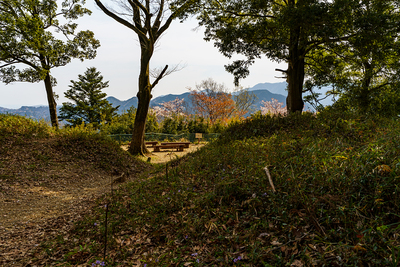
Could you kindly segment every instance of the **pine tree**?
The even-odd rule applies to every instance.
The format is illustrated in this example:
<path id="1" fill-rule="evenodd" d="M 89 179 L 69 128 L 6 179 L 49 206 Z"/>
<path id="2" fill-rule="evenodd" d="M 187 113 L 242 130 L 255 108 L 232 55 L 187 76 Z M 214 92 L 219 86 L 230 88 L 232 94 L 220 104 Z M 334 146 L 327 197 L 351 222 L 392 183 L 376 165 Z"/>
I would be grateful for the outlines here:
<path id="1" fill-rule="evenodd" d="M 63 105 L 60 109 L 60 119 L 65 120 L 75 126 L 84 123 L 84 124 L 91 123 L 94 127 L 99 128 L 101 122 L 110 122 L 113 117 L 116 116 L 116 111 L 120 106 L 113 107 L 106 98 L 107 94 L 102 92 L 102 89 L 109 87 L 108 82 L 103 82 L 103 76 L 97 71 L 95 67 L 92 67 L 87 69 L 84 75 L 78 75 L 79 81 L 75 81 L 71 80 L 72 85 L 69 85 L 70 89 L 64 93 L 65 97 L 71 100 L 74 103 L 63 103 Z"/>

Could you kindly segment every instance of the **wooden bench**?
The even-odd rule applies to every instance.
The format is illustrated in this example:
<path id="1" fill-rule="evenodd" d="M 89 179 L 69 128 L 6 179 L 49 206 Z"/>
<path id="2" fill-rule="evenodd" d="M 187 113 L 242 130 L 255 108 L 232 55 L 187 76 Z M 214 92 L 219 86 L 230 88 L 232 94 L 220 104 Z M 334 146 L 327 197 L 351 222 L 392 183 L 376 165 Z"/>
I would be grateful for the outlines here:
<path id="1" fill-rule="evenodd" d="M 146 146 L 149 145 L 153 147 L 158 144 L 158 141 L 146 141 L 145 144 Z"/>
<path id="2" fill-rule="evenodd" d="M 184 151 L 184 149 L 185 145 L 183 144 L 168 144 L 162 145 L 162 144 L 160 145 L 156 145 L 152 147 L 154 148 L 153 152 L 160 152 L 160 149 L 169 149 L 176 148 L 178 152 L 179 151 Z"/>
<path id="3" fill-rule="evenodd" d="M 158 141 L 146 141 L 145 144 L 146 146 L 149 145 L 153 147 L 158 144 Z M 131 142 L 129 142 L 128 145 L 129 147 L 131 144 Z"/>
<path id="4" fill-rule="evenodd" d="M 183 144 L 184 146 L 184 148 L 189 148 L 190 142 L 163 142 L 165 143 L 161 143 L 161 145 L 168 145 L 170 144 L 179 145 Z"/>

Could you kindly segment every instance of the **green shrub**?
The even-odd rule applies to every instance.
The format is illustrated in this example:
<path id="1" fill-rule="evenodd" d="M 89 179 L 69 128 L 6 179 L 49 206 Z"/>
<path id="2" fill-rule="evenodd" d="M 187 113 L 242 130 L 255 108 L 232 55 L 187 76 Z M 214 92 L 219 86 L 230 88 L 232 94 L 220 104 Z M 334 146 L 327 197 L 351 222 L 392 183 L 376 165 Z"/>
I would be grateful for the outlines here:
<path id="1" fill-rule="evenodd" d="M 145 132 L 154 133 L 158 132 L 160 131 L 159 127 L 160 127 L 158 123 L 157 118 L 155 113 L 149 112 L 148 116 L 146 121 Z M 130 133 L 132 133 L 131 131 Z"/>
<path id="2" fill-rule="evenodd" d="M 107 135 L 120 134 L 132 134 L 133 130 L 134 120 L 136 112 L 136 109 L 132 106 L 128 111 L 124 112 L 120 115 L 118 115 L 112 118 L 112 119 L 109 123 L 103 124 L 102 124 L 100 129 L 102 133 L 103 133 Z"/>
<path id="3" fill-rule="evenodd" d="M 172 118 L 168 117 L 169 118 L 165 118 L 162 123 L 161 132 L 167 134 L 177 134 L 177 131 L 178 121 Z"/>
<path id="4" fill-rule="evenodd" d="M 37 121 L 27 118 L 23 116 L 10 114 L 0 114 L 0 140 L 8 138 L 13 138 L 17 137 L 26 138 L 34 138 L 32 137 L 40 138 L 45 137 L 51 135 L 54 131 L 45 121 L 41 120 L 42 121 Z"/>
<path id="5" fill-rule="evenodd" d="M 196 117 L 191 117 L 188 121 L 188 126 L 187 126 L 189 134 L 190 133 L 209 133 L 209 123 L 203 117 L 199 117 L 195 116 Z"/>

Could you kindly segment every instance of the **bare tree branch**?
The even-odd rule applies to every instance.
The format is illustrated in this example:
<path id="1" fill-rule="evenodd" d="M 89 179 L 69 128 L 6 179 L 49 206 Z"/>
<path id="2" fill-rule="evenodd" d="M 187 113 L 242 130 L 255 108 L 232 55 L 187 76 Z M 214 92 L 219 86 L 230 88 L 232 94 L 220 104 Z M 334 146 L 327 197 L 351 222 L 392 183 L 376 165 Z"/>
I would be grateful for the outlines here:
<path id="1" fill-rule="evenodd" d="M 269 171 L 268 166 L 265 166 L 264 169 L 266 173 L 270 184 L 272 188 L 273 192 L 276 192 L 272 179 L 272 178 Z"/>
<path id="2" fill-rule="evenodd" d="M 158 27 L 159 28 L 162 16 L 164 7 L 164 0 L 161 0 L 160 7 L 159 12 L 158 10 L 157 16 L 154 22 L 153 27 L 157 29 L 158 31 Z"/>
<path id="3" fill-rule="evenodd" d="M 156 79 L 151 86 L 151 89 L 155 87 L 160 80 L 164 77 L 164 73 L 165 73 L 168 67 L 168 66 L 167 64 Z"/>
<path id="4" fill-rule="evenodd" d="M 121 18 L 116 15 L 108 9 L 102 4 L 100 0 L 95 0 L 96 3 L 104 13 L 111 17 L 118 22 L 131 29 L 141 37 L 145 39 L 147 39 L 147 37 L 145 33 L 137 27 L 134 25 L 133 25 L 124 19 Z"/>
<path id="5" fill-rule="evenodd" d="M 187 66 L 185 65 L 177 64 L 170 68 L 164 73 L 162 78 L 169 75 L 173 73 L 181 70 Z M 157 79 L 160 75 L 163 69 L 161 68 L 155 68 L 151 70 L 150 71 L 150 76 L 153 78 Z"/>
<path id="6" fill-rule="evenodd" d="M 287 73 L 287 70 L 277 69 L 275 69 L 275 71 L 279 71 L 285 73 Z"/>
<path id="7" fill-rule="evenodd" d="M 0 66 L 0 69 L 6 67 L 10 65 L 14 65 L 14 64 L 19 62 L 15 60 L 14 60 L 11 62 Z"/>
<path id="8" fill-rule="evenodd" d="M 151 15 L 149 11 L 149 8 L 144 6 L 137 0 L 127 0 L 132 6 L 135 5 L 139 7 L 145 14 L 147 16 Z M 148 1 L 145 2 L 148 3 Z"/>
<path id="9" fill-rule="evenodd" d="M 195 3 L 198 0 L 190 0 L 186 2 L 170 15 L 163 26 L 160 28 L 157 34 L 157 38 L 166 30 L 167 30 L 170 25 L 172 22 L 172 20 L 179 16 L 179 14 L 186 9 L 191 5 Z"/>

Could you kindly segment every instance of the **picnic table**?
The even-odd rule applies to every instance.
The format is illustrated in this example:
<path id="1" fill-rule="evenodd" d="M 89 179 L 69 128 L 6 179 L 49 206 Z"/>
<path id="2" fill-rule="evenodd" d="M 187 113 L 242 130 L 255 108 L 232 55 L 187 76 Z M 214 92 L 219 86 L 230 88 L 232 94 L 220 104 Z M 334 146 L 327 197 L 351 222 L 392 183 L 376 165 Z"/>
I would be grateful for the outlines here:
<path id="1" fill-rule="evenodd" d="M 158 141 L 146 141 L 145 144 L 146 146 L 149 145 L 153 147 L 158 144 Z"/>
<path id="2" fill-rule="evenodd" d="M 153 147 L 158 144 L 158 141 L 146 141 L 145 144 L 146 146 L 149 145 Z M 128 145 L 129 147 L 131 144 L 131 142 L 129 142 Z"/>
<path id="3" fill-rule="evenodd" d="M 154 148 L 153 152 L 160 152 L 160 149 L 171 149 L 176 148 L 178 152 L 179 151 L 184 151 L 185 144 L 178 144 L 168 143 L 166 144 L 156 145 L 152 147 Z"/>
<path id="4" fill-rule="evenodd" d="M 184 148 L 189 148 L 190 142 L 162 142 L 161 145 L 171 145 L 169 144 L 179 145 L 183 144 L 184 146 Z"/>

